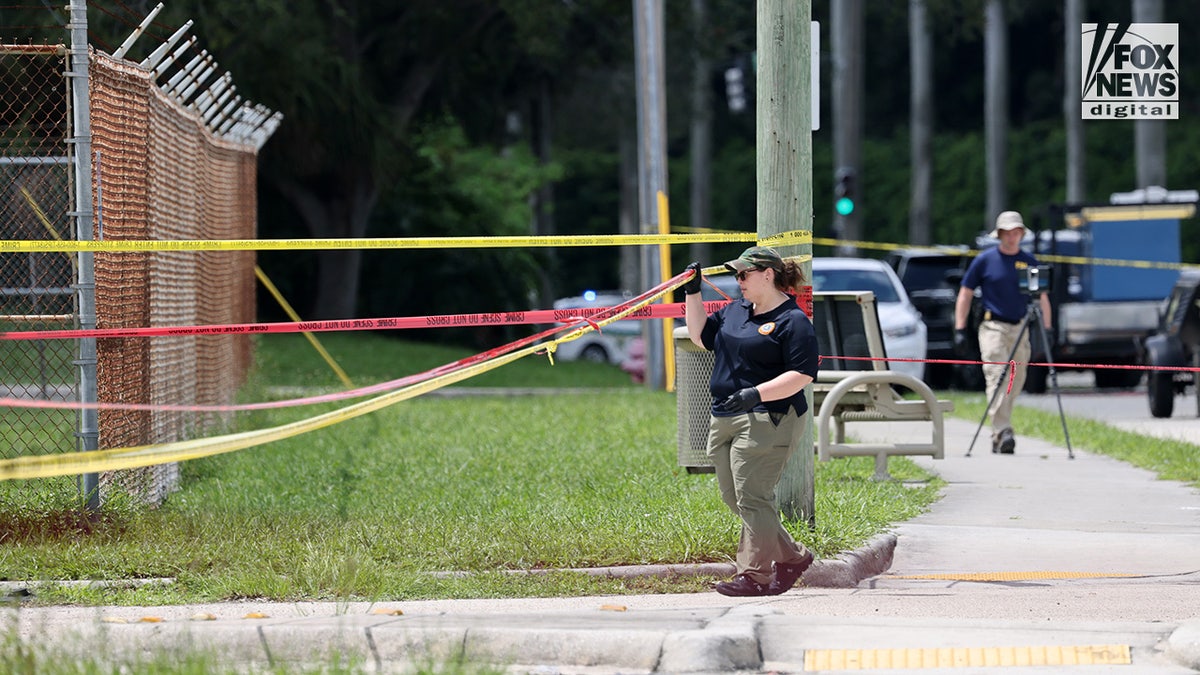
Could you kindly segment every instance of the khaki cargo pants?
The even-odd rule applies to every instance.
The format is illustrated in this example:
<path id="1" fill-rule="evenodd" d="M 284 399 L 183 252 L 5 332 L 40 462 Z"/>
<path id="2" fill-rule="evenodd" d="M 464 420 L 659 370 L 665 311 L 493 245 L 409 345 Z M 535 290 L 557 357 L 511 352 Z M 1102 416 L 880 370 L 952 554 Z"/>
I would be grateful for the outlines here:
<path id="1" fill-rule="evenodd" d="M 1022 336 L 1023 323 L 1011 324 L 993 320 L 981 322 L 978 335 L 982 361 L 1000 363 L 984 364 L 983 371 L 985 376 L 987 401 L 992 401 L 993 394 L 999 389 L 999 394 L 989 407 L 988 413 L 992 420 L 993 440 L 1005 429 L 1011 429 L 1012 411 L 1015 399 L 1023 387 L 1026 377 L 1027 364 L 1032 353 L 1027 330 Z M 1009 387 L 1010 368 L 1008 361 L 1011 353 L 1011 360 L 1017 362 L 1010 392 Z M 1014 353 L 1013 349 L 1019 335 L 1022 341 Z"/>
<path id="2" fill-rule="evenodd" d="M 794 541 L 781 523 L 775 490 L 788 460 L 806 429 L 806 420 L 791 410 L 784 415 L 754 412 L 726 417 L 711 416 L 708 455 L 714 466 L 723 502 L 743 521 L 737 556 L 737 574 L 745 574 L 757 583 L 768 584 L 774 576 L 772 563 L 799 564 L 805 559 L 805 549 Z"/>

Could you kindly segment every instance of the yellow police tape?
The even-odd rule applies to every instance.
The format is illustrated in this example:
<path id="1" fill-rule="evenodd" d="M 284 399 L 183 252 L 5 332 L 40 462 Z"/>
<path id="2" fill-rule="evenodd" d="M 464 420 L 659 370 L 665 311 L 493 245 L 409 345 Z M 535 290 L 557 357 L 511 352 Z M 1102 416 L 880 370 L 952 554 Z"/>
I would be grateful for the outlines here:
<path id="1" fill-rule="evenodd" d="M 1037 257 L 1040 263 L 1068 263 L 1082 265 L 1125 267 L 1152 269 L 1200 269 L 1200 264 L 1102 258 L 1095 258 L 1037 253 Z M 811 243 L 816 246 L 855 248 L 886 251 L 903 250 L 925 250 L 953 255 L 976 256 L 981 251 L 964 247 L 944 246 L 926 246 L 853 240 L 844 240 L 814 237 Z"/>
<path id="2" fill-rule="evenodd" d="M 420 237 L 361 239 L 278 239 L 224 240 L 120 240 L 60 241 L 38 240 L 0 240 L 0 252 L 73 252 L 90 251 L 113 252 L 186 251 L 301 250 L 357 249 L 538 247 L 605 246 L 738 242 L 759 242 L 765 245 L 779 245 L 811 243 L 812 231 L 796 230 L 759 239 L 754 232 L 711 232 L 691 234 L 661 234 L 455 237 Z"/>
<path id="3" fill-rule="evenodd" d="M 585 325 L 555 339 L 528 347 L 328 413 L 276 427 L 172 443 L 51 455 L 24 456 L 0 461 L 0 480 L 28 479 L 118 470 L 213 456 L 292 437 L 361 416 L 490 370 L 538 351 L 553 353 L 557 346 L 620 319 L 658 299 L 681 284 L 676 284 L 606 319 Z M 518 246 L 588 246 L 753 241 L 763 245 L 807 244 L 884 250 L 919 249 L 974 255 L 979 251 L 956 247 L 931 247 L 812 237 L 811 231 L 797 230 L 758 239 L 754 233 L 712 232 L 694 234 L 497 237 L 468 238 L 464 237 L 369 239 L 134 241 L 66 241 L 0 240 L 0 252 L 99 251 L 257 250 L 379 248 L 472 248 Z M 1038 258 L 1050 262 L 1179 269 L 1188 268 L 1200 269 L 1200 265 L 1043 255 Z M 702 269 L 706 275 L 728 272 L 721 265 Z M 812 258 L 808 253 L 793 258 L 804 263 Z"/>
<path id="4" fill-rule="evenodd" d="M 584 323 L 561 336 L 543 343 L 531 345 L 445 375 L 441 375 L 328 413 L 270 428 L 162 444 L 49 455 L 24 456 L 0 461 L 0 480 L 34 479 L 128 469 L 213 456 L 285 439 L 320 429 L 370 413 L 501 366 L 539 351 L 553 352 L 559 344 L 569 341 L 616 321 L 648 305 L 680 285 L 682 281 L 652 295 L 605 319 Z"/>
<path id="5" fill-rule="evenodd" d="M 108 240 L 100 241 L 0 240 L 0 252 L 107 252 L 291 250 L 483 248 L 526 247 L 558 247 L 751 242 L 771 246 L 802 245 L 807 244 L 831 247 L 888 251 L 904 249 L 924 249 L 974 256 L 980 251 L 963 247 L 929 246 L 813 237 L 810 230 L 795 230 L 761 238 L 752 232 L 704 231 L 706 232 L 660 234 L 597 235 L 452 237 L 430 237 L 339 239 L 165 240 Z M 1041 262 L 1156 269 L 1200 269 L 1199 264 L 1038 254 Z"/>

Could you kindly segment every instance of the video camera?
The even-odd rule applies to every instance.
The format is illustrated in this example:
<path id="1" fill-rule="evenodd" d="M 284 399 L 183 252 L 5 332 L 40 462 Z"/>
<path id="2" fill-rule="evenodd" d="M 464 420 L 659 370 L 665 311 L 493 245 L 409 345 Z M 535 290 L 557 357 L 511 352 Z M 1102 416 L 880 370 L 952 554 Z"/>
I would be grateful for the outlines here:
<path id="1" fill-rule="evenodd" d="M 1053 277 L 1053 271 L 1051 265 L 1031 265 L 1026 268 L 1026 274 L 1018 279 L 1021 292 L 1031 294 L 1031 295 L 1050 291 L 1052 287 Z"/>

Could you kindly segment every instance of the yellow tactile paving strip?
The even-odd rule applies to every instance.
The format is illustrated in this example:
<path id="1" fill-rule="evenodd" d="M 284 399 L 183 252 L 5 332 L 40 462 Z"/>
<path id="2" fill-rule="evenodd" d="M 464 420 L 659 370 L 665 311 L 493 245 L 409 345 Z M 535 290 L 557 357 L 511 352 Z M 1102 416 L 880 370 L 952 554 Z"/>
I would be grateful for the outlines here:
<path id="1" fill-rule="evenodd" d="M 804 660 L 804 671 L 886 669 L 907 669 L 1040 666 L 1111 665 L 1131 665 L 1130 647 L 1126 645 L 1096 645 L 952 648 L 847 650 L 806 650 Z"/>
<path id="2" fill-rule="evenodd" d="M 965 581 L 1013 581 L 1043 579 L 1107 578 L 1126 578 L 1138 576 L 1133 574 L 1066 571 L 1012 571 L 1010 572 L 950 573 L 905 575 L 884 575 L 885 578 L 900 579 L 960 580 Z"/>

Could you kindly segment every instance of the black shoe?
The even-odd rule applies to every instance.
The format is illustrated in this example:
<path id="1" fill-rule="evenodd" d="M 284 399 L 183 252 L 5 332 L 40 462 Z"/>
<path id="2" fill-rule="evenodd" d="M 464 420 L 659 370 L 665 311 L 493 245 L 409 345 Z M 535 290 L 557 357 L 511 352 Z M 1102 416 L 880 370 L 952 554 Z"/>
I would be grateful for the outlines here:
<path id="1" fill-rule="evenodd" d="M 998 445 L 998 452 L 1001 454 L 1014 454 L 1015 448 L 1015 439 L 1011 429 L 1004 429 L 1001 433 Z"/>
<path id="2" fill-rule="evenodd" d="M 723 595 L 735 597 L 745 597 L 762 596 L 767 595 L 767 586 L 756 582 L 744 574 L 738 574 L 728 581 L 719 582 L 715 586 L 715 590 L 719 593 Z"/>
<path id="3" fill-rule="evenodd" d="M 780 595 L 791 589 L 804 573 L 812 564 L 814 560 L 811 552 L 806 552 L 805 557 L 800 563 L 792 564 L 775 563 L 775 577 L 767 587 L 767 595 Z"/>

